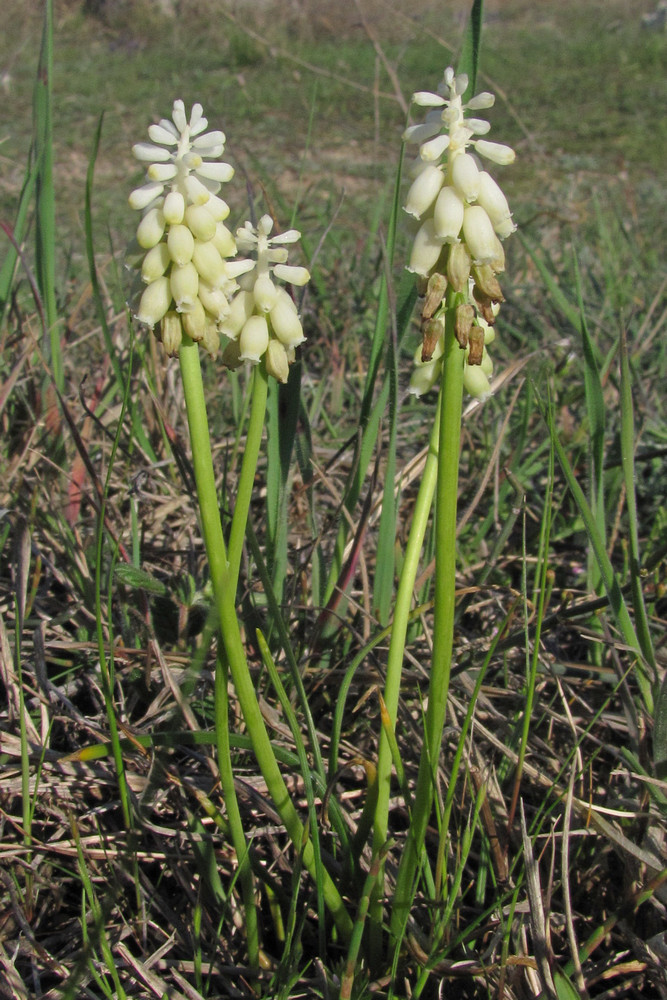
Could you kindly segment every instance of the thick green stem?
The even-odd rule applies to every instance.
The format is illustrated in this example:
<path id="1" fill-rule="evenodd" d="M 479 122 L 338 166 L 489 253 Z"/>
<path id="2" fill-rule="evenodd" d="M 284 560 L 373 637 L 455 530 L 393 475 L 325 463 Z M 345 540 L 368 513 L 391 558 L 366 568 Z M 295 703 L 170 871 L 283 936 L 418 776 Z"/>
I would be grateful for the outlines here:
<path id="1" fill-rule="evenodd" d="M 229 737 L 229 720 L 228 673 L 223 651 L 219 649 L 215 675 L 215 706 L 216 738 L 220 779 L 229 825 L 239 868 L 239 880 L 241 884 L 244 902 L 248 956 L 249 964 L 254 968 L 259 969 L 259 940 L 257 908 L 255 902 L 254 881 L 250 862 L 248 845 L 236 794 Z"/>
<path id="2" fill-rule="evenodd" d="M 193 460 L 203 532 L 222 637 L 233 682 L 250 739 L 270 796 L 296 849 L 302 852 L 303 863 L 311 875 L 315 875 L 314 852 L 309 840 L 304 847 L 304 829 L 292 802 L 276 760 L 260 709 L 244 650 L 236 610 L 235 589 L 230 585 L 232 567 L 228 566 L 220 519 L 217 494 L 215 485 L 198 347 L 185 336 L 179 354 L 192 447 Z M 342 936 L 350 938 L 352 923 L 339 893 L 329 875 L 325 873 L 323 888 L 325 902 Z M 240 539 L 235 545 L 234 559 L 240 558 Z"/>
<path id="3" fill-rule="evenodd" d="M 454 336 L 455 308 L 464 297 L 448 292 L 446 303 L 445 339 L 440 407 L 440 438 L 438 460 L 436 504 L 436 557 L 434 623 L 434 642 L 423 745 L 408 839 L 399 865 L 391 921 L 391 933 L 396 939 L 401 935 L 411 907 L 415 877 L 422 854 L 427 825 L 432 806 L 446 713 L 453 645 L 455 597 L 456 537 L 457 499 L 464 356 Z"/>
<path id="4" fill-rule="evenodd" d="M 262 438 L 266 411 L 268 378 L 263 364 L 254 367 L 252 375 L 251 396 L 251 407 L 248 428 L 229 541 L 229 575 L 235 593 L 237 588 L 240 563 L 255 475 Z"/>
<path id="5" fill-rule="evenodd" d="M 384 691 L 383 695 L 391 726 L 395 729 L 396 723 L 406 636 L 417 574 L 437 480 L 440 415 L 438 410 L 432 430 L 429 448 L 415 505 L 398 588 L 392 624 Z M 377 772 L 377 796 L 373 832 L 373 854 L 379 854 L 388 838 L 388 818 L 392 764 L 392 754 L 388 737 L 383 727 L 380 733 Z M 372 949 L 379 960 L 382 919 L 383 875 L 381 866 L 374 888 L 371 904 L 371 927 Z"/>

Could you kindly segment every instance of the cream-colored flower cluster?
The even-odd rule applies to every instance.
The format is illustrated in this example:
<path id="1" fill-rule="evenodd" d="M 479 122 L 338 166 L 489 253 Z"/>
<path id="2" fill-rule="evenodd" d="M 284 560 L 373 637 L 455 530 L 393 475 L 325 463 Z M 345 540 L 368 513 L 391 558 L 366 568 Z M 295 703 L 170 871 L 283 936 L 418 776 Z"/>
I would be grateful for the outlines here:
<path id="1" fill-rule="evenodd" d="M 236 232 L 236 242 L 239 252 L 249 256 L 244 273 L 239 278 L 239 289 L 232 299 L 230 309 L 220 328 L 230 341 L 223 354 L 223 362 L 232 369 L 245 361 L 256 363 L 264 356 L 267 372 L 281 382 L 287 382 L 289 364 L 294 360 L 295 348 L 305 340 L 302 327 L 294 300 L 281 283 L 302 286 L 309 281 L 310 276 L 307 268 L 287 265 L 288 252 L 287 245 L 296 243 L 300 238 L 300 232 L 293 230 L 271 237 L 273 221 L 270 215 L 263 215 L 256 228 L 248 222 Z"/>
<path id="2" fill-rule="evenodd" d="M 488 134 L 490 123 L 467 114 L 492 107 L 495 99 L 491 93 L 481 93 L 464 104 L 462 97 L 469 85 L 466 75 L 455 76 L 451 66 L 445 73 L 437 93 L 421 92 L 413 95 L 413 103 L 429 109 L 424 122 L 407 128 L 404 141 L 419 143 L 419 155 L 412 169 L 413 180 L 405 206 L 406 212 L 420 221 L 407 268 L 416 274 L 426 297 L 422 314 L 423 342 L 415 356 L 416 365 L 411 382 L 411 391 L 418 395 L 433 387 L 439 379 L 444 333 L 444 299 L 448 285 L 458 292 L 465 292 L 468 300 L 457 315 L 457 340 L 466 353 L 464 385 L 473 396 L 486 396 L 490 391 L 491 360 L 485 347 L 493 340 L 493 323 L 503 296 L 496 276 L 504 270 L 504 252 L 501 243 L 515 228 L 506 198 L 495 180 L 483 169 L 476 155 L 500 164 L 510 164 L 516 156 L 510 147 L 477 137 Z"/>
<path id="3" fill-rule="evenodd" d="M 272 219 L 264 215 L 256 230 L 249 222 L 234 235 L 224 224 L 231 210 L 218 194 L 223 183 L 233 178 L 233 167 L 220 161 L 226 137 L 220 131 L 205 132 L 208 124 L 200 105 L 195 103 L 188 121 L 182 100 L 174 102 L 171 120 L 164 119 L 148 128 L 150 141 L 134 145 L 133 154 L 148 165 L 145 184 L 130 193 L 130 206 L 142 212 L 133 257 L 143 287 L 135 314 L 138 321 L 154 329 L 169 355 L 177 354 L 184 333 L 215 357 L 223 334 L 230 340 L 222 360 L 232 368 L 244 361 L 256 363 L 265 355 L 268 373 L 285 382 L 295 346 L 305 339 L 292 297 L 273 279 L 303 286 L 310 278 L 306 268 L 288 266 L 286 244 L 296 243 L 301 237 L 296 229 L 270 239 Z"/>

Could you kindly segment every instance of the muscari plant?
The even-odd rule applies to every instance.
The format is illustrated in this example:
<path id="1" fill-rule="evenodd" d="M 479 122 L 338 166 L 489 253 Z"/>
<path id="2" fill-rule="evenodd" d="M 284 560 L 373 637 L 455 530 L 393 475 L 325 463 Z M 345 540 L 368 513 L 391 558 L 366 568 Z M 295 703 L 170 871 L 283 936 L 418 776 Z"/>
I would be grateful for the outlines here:
<path id="1" fill-rule="evenodd" d="M 257 966 L 260 954 L 256 895 L 246 836 L 236 798 L 229 742 L 228 673 L 271 799 L 306 869 L 316 881 L 342 941 L 359 937 L 340 889 L 323 865 L 316 837 L 309 836 L 288 792 L 265 724 L 249 667 L 236 606 L 239 567 L 266 408 L 268 377 L 285 383 L 298 346 L 305 340 L 295 301 L 283 285 L 304 286 L 310 278 L 306 268 L 288 264 L 288 248 L 301 238 L 295 229 L 272 237 L 273 219 L 267 215 L 232 232 L 225 224 L 231 209 L 220 196 L 221 186 L 232 179 L 234 168 L 221 160 L 226 136 L 211 130 L 198 103 L 188 118 L 182 101 L 175 101 L 171 117 L 149 127 L 149 141 L 136 144 L 132 152 L 147 168 L 145 183 L 130 194 L 130 205 L 142 213 L 129 259 L 136 271 L 135 318 L 154 332 L 168 355 L 178 356 L 184 391 L 200 515 L 221 639 L 215 683 L 217 749 L 222 788 L 243 891 L 249 959 Z M 424 122 L 408 128 L 403 139 L 419 147 L 405 209 L 419 224 L 408 266 L 416 275 L 421 296 L 422 341 L 417 350 L 410 388 L 417 395 L 439 386 L 439 400 L 395 605 L 384 695 L 390 729 L 395 727 L 404 648 L 415 578 L 434 495 L 436 510 L 435 643 L 425 719 L 425 736 L 407 844 L 400 863 L 391 920 L 392 939 L 400 942 L 408 916 L 433 796 L 445 715 L 453 639 L 456 501 L 463 388 L 475 396 L 489 395 L 492 366 L 488 351 L 502 294 L 497 277 L 505 265 L 501 241 L 515 229 L 505 197 L 476 156 L 507 164 L 515 157 L 510 148 L 483 139 L 489 123 L 469 114 L 491 107 L 494 97 L 486 92 L 464 101 L 469 81 L 449 68 L 437 92 L 414 94 L 414 104 L 429 109 Z M 217 495 L 199 355 L 200 347 L 215 359 L 223 337 L 222 363 L 232 370 L 246 363 L 253 366 L 248 434 L 229 536 L 224 538 Z M 388 849 L 388 806 L 392 759 L 387 727 L 380 734 L 373 840 L 378 877 L 370 915 L 377 931 L 383 924 L 381 863 Z"/>

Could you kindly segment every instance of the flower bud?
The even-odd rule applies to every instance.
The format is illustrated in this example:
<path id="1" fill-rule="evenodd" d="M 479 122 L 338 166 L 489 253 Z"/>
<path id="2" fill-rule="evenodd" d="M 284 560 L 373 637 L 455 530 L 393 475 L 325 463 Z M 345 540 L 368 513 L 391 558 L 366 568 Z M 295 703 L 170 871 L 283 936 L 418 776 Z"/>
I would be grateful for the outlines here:
<path id="1" fill-rule="evenodd" d="M 214 288 L 222 288 L 228 279 L 223 260 L 220 254 L 211 241 L 203 242 L 195 240 L 192 260 L 200 276 L 210 285 Z"/>
<path id="2" fill-rule="evenodd" d="M 471 256 L 465 243 L 459 243 L 450 246 L 447 258 L 447 265 L 446 267 L 447 277 L 454 290 L 459 293 L 463 291 L 467 288 L 471 266 Z"/>
<path id="3" fill-rule="evenodd" d="M 265 273 L 258 276 L 254 284 L 252 292 L 256 305 L 260 312 L 268 313 L 276 302 L 278 290 L 272 281 L 269 274 Z"/>
<path id="4" fill-rule="evenodd" d="M 266 351 L 265 360 L 267 373 L 283 384 L 287 382 L 289 373 L 289 368 L 287 356 L 285 348 L 281 342 L 271 337 Z"/>
<path id="5" fill-rule="evenodd" d="M 163 276 L 148 284 L 141 297 L 136 317 L 139 322 L 151 327 L 155 326 L 165 315 L 169 309 L 172 299 L 169 279 Z"/>
<path id="6" fill-rule="evenodd" d="M 217 224 L 215 219 L 208 209 L 208 204 L 203 205 L 191 205 L 186 208 L 184 217 L 185 225 L 189 228 L 196 239 L 206 242 L 212 239 L 215 233 Z"/>
<path id="7" fill-rule="evenodd" d="M 444 174 L 440 167 L 428 164 L 421 171 L 413 182 L 408 193 L 404 210 L 409 214 L 419 219 L 431 206 L 435 200 L 444 182 Z"/>
<path id="8" fill-rule="evenodd" d="M 178 313 L 170 310 L 166 313 L 161 322 L 160 333 L 160 339 L 168 356 L 174 356 L 178 353 L 182 340 L 182 328 L 181 319 Z"/>
<path id="9" fill-rule="evenodd" d="M 297 313 L 288 295 L 286 293 L 278 297 L 269 314 L 272 329 L 278 339 L 286 346 L 295 347 L 304 342 L 306 338 L 303 333 L 303 329 Z"/>
<path id="10" fill-rule="evenodd" d="M 235 340 L 246 322 L 252 315 L 254 310 L 254 298 L 251 291 L 240 290 L 234 297 L 231 302 L 229 312 L 222 323 L 220 328 L 222 333 L 231 339 Z"/>
<path id="11" fill-rule="evenodd" d="M 440 192 L 435 203 L 434 214 L 434 225 L 436 234 L 442 239 L 448 242 L 454 242 L 458 241 L 463 222 L 464 208 L 463 200 L 453 187 L 444 187 Z"/>
<path id="12" fill-rule="evenodd" d="M 463 384 L 466 391 L 473 397 L 483 399 L 487 398 L 491 393 L 490 381 L 479 365 L 471 366 L 467 364 L 464 368 L 463 379 Z"/>
<path id="13" fill-rule="evenodd" d="M 485 171 L 481 171 L 479 175 L 480 182 L 477 203 L 485 209 L 497 234 L 503 238 L 513 232 L 516 227 L 512 221 L 509 206 L 506 198 L 496 181 Z"/>
<path id="14" fill-rule="evenodd" d="M 200 300 L 196 298 L 190 310 L 181 314 L 182 323 L 184 332 L 194 341 L 198 342 L 202 341 L 205 335 L 207 326 L 210 322 L 207 318 L 204 308 Z"/>
<path id="15" fill-rule="evenodd" d="M 269 342 L 268 324 L 264 316 L 253 315 L 245 323 L 239 337 L 240 359 L 245 361 L 258 362 L 267 349 Z"/>
<path id="16" fill-rule="evenodd" d="M 472 155 L 467 153 L 460 153 L 452 159 L 451 174 L 453 185 L 464 199 L 469 202 L 475 201 L 478 197 L 480 172 Z"/>
<path id="17" fill-rule="evenodd" d="M 496 255 L 495 234 L 490 220 L 486 212 L 480 205 L 467 206 L 464 211 L 463 230 L 464 238 L 474 262 L 480 264 L 490 263 Z"/>
<path id="18" fill-rule="evenodd" d="M 310 273 L 307 268 L 300 266 L 294 266 L 279 262 L 273 267 L 274 275 L 283 281 L 296 286 L 304 286 L 310 279 Z"/>
<path id="19" fill-rule="evenodd" d="M 199 275 L 193 263 L 190 262 L 181 267 L 172 266 L 170 276 L 171 292 L 178 312 L 187 313 L 193 309 L 197 300 L 199 284 Z"/>
<path id="20" fill-rule="evenodd" d="M 149 250 L 146 253 L 141 264 L 141 278 L 146 284 L 150 283 L 163 275 L 170 263 L 170 256 L 167 246 L 164 242 L 160 242 Z"/>
<path id="21" fill-rule="evenodd" d="M 409 392 L 414 395 L 419 397 L 432 389 L 437 383 L 440 375 L 442 364 L 441 360 L 434 360 L 423 365 L 416 366 L 412 371 L 409 388 Z"/>
<path id="22" fill-rule="evenodd" d="M 162 211 L 159 207 L 154 207 L 145 214 L 138 225 L 136 236 L 137 241 L 142 248 L 147 250 L 158 244 L 162 238 L 165 228 L 165 219 Z"/>
<path id="23" fill-rule="evenodd" d="M 229 229 L 220 222 L 217 222 L 214 234 L 212 238 L 212 242 L 220 254 L 223 259 L 234 256 L 237 252 L 236 243 L 233 235 Z"/>
<path id="24" fill-rule="evenodd" d="M 230 209 L 228 204 L 218 196 L 212 194 L 206 203 L 206 207 L 217 223 L 223 221 L 230 215 Z"/>
<path id="25" fill-rule="evenodd" d="M 488 378 L 491 378 L 493 371 L 493 362 L 485 346 L 484 345 L 480 366 L 482 371 L 486 374 Z"/>
<path id="26" fill-rule="evenodd" d="M 220 345 L 220 335 L 214 322 L 207 321 L 203 336 L 200 342 L 202 346 L 212 358 L 216 358 Z"/>
<path id="27" fill-rule="evenodd" d="M 181 192 L 177 191 L 171 191 L 166 196 L 164 201 L 163 210 L 165 221 L 168 225 L 177 225 L 183 222 L 185 210 L 185 200 Z"/>
<path id="28" fill-rule="evenodd" d="M 435 234 L 433 218 L 425 221 L 416 234 L 412 249 L 408 270 L 419 275 L 427 276 L 437 263 L 442 251 L 443 241 Z"/>
<path id="29" fill-rule="evenodd" d="M 198 294 L 204 308 L 216 323 L 221 321 L 228 315 L 230 308 L 227 297 L 221 289 L 214 289 L 200 278 L 198 288 Z"/>
<path id="30" fill-rule="evenodd" d="M 189 227 L 183 224 L 177 224 L 170 226 L 167 237 L 167 245 L 171 258 L 177 266 L 183 266 L 192 260 L 194 248 L 194 238 Z"/>

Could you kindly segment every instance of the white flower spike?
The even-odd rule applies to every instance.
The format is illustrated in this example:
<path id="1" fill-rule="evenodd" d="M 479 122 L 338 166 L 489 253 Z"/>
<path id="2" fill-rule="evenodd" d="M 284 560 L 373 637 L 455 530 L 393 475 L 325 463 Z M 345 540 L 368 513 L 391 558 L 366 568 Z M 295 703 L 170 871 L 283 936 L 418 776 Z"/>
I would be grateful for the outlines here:
<path id="1" fill-rule="evenodd" d="M 232 341 L 238 340 L 239 352 L 233 356 L 233 363 L 244 360 L 256 364 L 264 357 L 268 373 L 281 382 L 287 382 L 289 364 L 294 360 L 294 348 L 304 342 L 305 338 L 295 304 L 291 296 L 279 282 L 303 287 L 311 278 L 306 267 L 289 265 L 287 247 L 300 241 L 300 233 L 294 229 L 271 237 L 274 222 L 269 214 L 261 217 L 256 227 L 248 222 L 236 232 L 236 244 L 240 252 L 249 255 L 248 259 L 235 261 L 232 266 L 240 288 L 231 303 L 229 314 L 219 328 Z"/>
<path id="2" fill-rule="evenodd" d="M 184 333 L 214 356 L 218 349 L 220 324 L 229 311 L 229 298 L 238 287 L 233 267 L 227 259 L 237 254 L 233 236 L 222 222 L 229 214 L 229 207 L 218 195 L 221 185 L 233 178 L 233 167 L 220 159 L 225 143 L 224 132 L 207 130 L 208 124 L 200 104 L 194 104 L 188 120 L 182 100 L 176 100 L 170 118 L 148 127 L 150 142 L 137 143 L 133 148 L 134 157 L 146 165 L 146 182 L 130 194 L 130 206 L 143 213 L 137 231 L 137 243 L 147 253 L 136 263 L 146 286 L 136 312 L 137 320 L 155 329 L 168 354 L 176 354 Z"/>
<path id="3" fill-rule="evenodd" d="M 423 314 L 423 349 L 429 356 L 428 361 L 417 361 L 409 390 L 418 395 L 434 387 L 439 381 L 441 363 L 431 343 L 433 324 L 444 312 L 444 298 L 448 282 L 456 292 L 466 292 L 468 301 L 464 307 L 474 315 L 473 339 L 479 340 L 480 329 L 490 329 L 503 296 L 495 276 L 504 269 L 504 255 L 500 242 L 516 229 L 506 198 L 498 184 L 482 167 L 478 156 L 502 166 L 514 162 L 515 154 L 511 147 L 485 139 L 491 127 L 485 119 L 467 115 L 493 107 L 495 97 L 484 91 L 464 103 L 463 96 L 468 86 L 468 77 L 448 67 L 436 92 L 423 91 L 413 94 L 413 103 L 428 110 L 424 122 L 407 127 L 403 141 L 419 145 L 419 155 L 412 173 L 414 180 L 407 197 L 405 211 L 420 220 L 408 266 L 424 284 L 438 289 L 435 303 L 429 290 Z M 470 351 L 467 331 L 458 342 L 466 354 L 464 385 L 471 394 L 482 397 L 489 394 L 492 364 L 487 352 Z"/>

